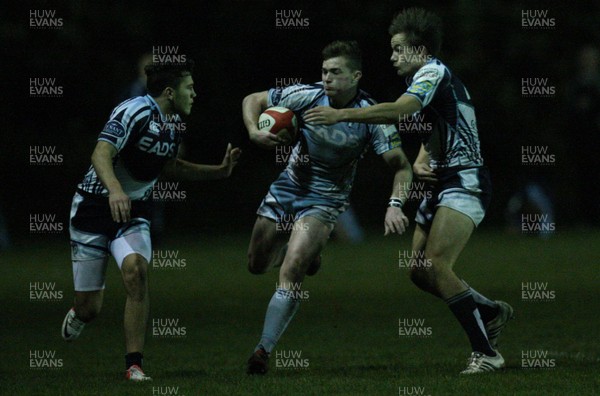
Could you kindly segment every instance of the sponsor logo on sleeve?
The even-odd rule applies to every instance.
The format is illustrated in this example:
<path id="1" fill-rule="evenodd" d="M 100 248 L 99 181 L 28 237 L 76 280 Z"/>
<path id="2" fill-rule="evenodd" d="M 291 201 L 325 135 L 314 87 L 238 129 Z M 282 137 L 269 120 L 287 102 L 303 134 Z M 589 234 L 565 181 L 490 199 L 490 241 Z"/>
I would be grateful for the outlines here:
<path id="1" fill-rule="evenodd" d="M 434 85 L 431 81 L 420 81 L 412 84 L 410 88 L 409 88 L 407 92 L 412 93 L 418 95 L 424 95 L 431 91 L 432 90 Z"/>
<path id="2" fill-rule="evenodd" d="M 434 68 L 423 68 L 416 74 L 414 79 L 418 81 L 421 80 L 432 80 L 434 81 L 440 78 L 440 73 L 438 69 Z"/>
<path id="3" fill-rule="evenodd" d="M 149 132 L 150 132 L 157 135 L 160 133 L 160 126 L 157 122 L 153 121 L 150 121 L 149 126 Z"/>
<path id="4" fill-rule="evenodd" d="M 398 132 L 395 126 L 396 125 L 388 124 L 390 125 L 382 124 L 381 127 L 381 129 L 385 137 L 395 136 L 394 135 Z"/>
<path id="5" fill-rule="evenodd" d="M 125 129 L 123 125 L 119 122 L 115 120 L 110 120 L 104 127 L 102 133 L 116 138 L 121 138 L 125 136 Z"/>

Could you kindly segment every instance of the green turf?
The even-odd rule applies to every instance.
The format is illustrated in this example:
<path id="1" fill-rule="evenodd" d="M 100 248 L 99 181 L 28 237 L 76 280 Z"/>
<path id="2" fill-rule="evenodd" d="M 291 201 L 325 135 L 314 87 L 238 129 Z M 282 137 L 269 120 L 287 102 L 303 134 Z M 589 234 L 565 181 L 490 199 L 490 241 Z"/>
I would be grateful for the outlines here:
<path id="1" fill-rule="evenodd" d="M 406 270 L 398 268 L 398 249 L 408 249 L 410 238 L 385 238 L 372 234 L 364 245 L 350 246 L 332 241 L 324 251 L 322 271 L 304 283 L 309 295 L 277 348 L 281 351 L 299 353 L 308 362 L 308 369 L 274 369 L 264 377 L 247 377 L 244 364 L 260 335 L 265 310 L 277 280 L 275 272 L 260 276 L 250 275 L 244 266 L 248 235 L 214 237 L 170 238 L 160 249 L 176 250 L 186 261 L 186 270 L 150 270 L 151 318 L 175 318 L 186 330 L 185 338 L 155 338 L 149 326 L 144 370 L 155 379 L 152 383 L 132 384 L 124 381 L 122 313 L 124 293 L 114 261 L 109 268 L 105 304 L 100 317 L 86 328 L 80 339 L 68 345 L 59 337 L 60 324 L 73 296 L 68 245 L 53 243 L 20 246 L 0 256 L 2 316 L 1 336 L 2 344 L 0 394 L 22 395 L 397 395 L 401 394 L 462 395 L 584 395 L 600 393 L 600 315 L 599 290 L 600 232 L 569 231 L 546 239 L 482 231 L 473 236 L 457 267 L 460 274 L 482 293 L 512 303 L 516 316 L 501 336 L 501 350 L 509 366 L 504 372 L 465 378 L 457 375 L 464 367 L 469 350 L 467 340 L 443 302 L 418 291 L 408 280 Z M 29 282 L 56 282 L 56 289 L 64 291 L 62 301 L 29 301 Z M 431 338 L 410 338 L 398 336 L 398 318 L 423 319 L 431 329 Z M 550 301 L 523 301 L 521 294 L 521 282 L 546 282 L 556 297 Z M 546 351 L 557 367 L 553 369 L 522 369 L 521 352 Z M 64 367 L 55 369 L 30 369 L 29 351 L 53 351 Z"/>

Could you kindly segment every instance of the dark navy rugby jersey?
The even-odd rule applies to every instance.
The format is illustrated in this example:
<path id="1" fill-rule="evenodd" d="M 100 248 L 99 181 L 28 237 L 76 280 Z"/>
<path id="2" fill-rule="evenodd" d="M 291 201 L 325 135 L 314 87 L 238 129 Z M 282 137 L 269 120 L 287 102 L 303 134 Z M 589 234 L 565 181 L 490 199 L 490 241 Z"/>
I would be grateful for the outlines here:
<path id="1" fill-rule="evenodd" d="M 162 114 L 156 102 L 150 95 L 146 95 L 129 99 L 118 105 L 111 114 L 110 118 L 99 135 L 98 140 L 110 143 L 117 149 L 118 153 L 113 160 L 115 174 L 126 194 L 132 199 L 146 199 L 150 196 L 153 186 L 162 170 L 168 161 L 177 156 L 178 148 L 181 141 L 182 123 L 179 115 L 166 115 Z M 78 188 L 88 193 L 97 195 L 108 196 L 108 192 L 99 179 L 92 164 Z"/>
<path id="2" fill-rule="evenodd" d="M 423 143 L 430 154 L 430 164 L 433 169 L 437 169 L 460 166 L 473 167 L 484 165 L 480 150 L 480 144 L 474 107 L 469 93 L 463 84 L 439 59 L 433 58 L 418 70 L 409 82 L 409 86 L 405 94 L 415 97 L 421 104 L 420 117 L 417 115 L 412 118 L 430 127 L 423 136 Z"/>

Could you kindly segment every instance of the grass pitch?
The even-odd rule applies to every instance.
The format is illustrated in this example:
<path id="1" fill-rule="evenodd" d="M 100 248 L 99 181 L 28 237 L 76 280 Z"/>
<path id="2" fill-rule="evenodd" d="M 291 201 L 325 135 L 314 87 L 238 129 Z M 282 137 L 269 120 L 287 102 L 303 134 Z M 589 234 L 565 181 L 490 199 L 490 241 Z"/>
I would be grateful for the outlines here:
<path id="1" fill-rule="evenodd" d="M 277 347 L 281 357 L 271 356 L 271 371 L 263 377 L 245 375 L 245 362 L 259 338 L 267 304 L 277 283 L 276 271 L 256 277 L 247 272 L 245 257 L 249 235 L 168 239 L 158 249 L 171 258 L 172 268 L 150 268 L 151 310 L 143 368 L 155 381 L 139 385 L 124 381 L 124 344 L 122 316 L 125 295 L 115 263 L 110 263 L 103 311 L 76 342 L 68 344 L 60 338 L 60 325 L 73 297 L 68 241 L 19 246 L 0 254 L 2 312 L 0 376 L 0 393 L 15 395 L 477 395 L 591 395 L 600 393 L 600 321 L 598 296 L 600 288 L 600 232 L 578 230 L 557 233 L 548 240 L 481 230 L 474 235 L 457 265 L 458 273 L 483 294 L 512 303 L 516 316 L 501 336 L 500 349 L 508 363 L 504 372 L 462 378 L 457 373 L 464 368 L 469 353 L 468 340 L 444 303 L 417 290 L 408 279 L 406 269 L 399 267 L 399 250 L 408 249 L 410 238 L 370 235 L 364 244 L 352 246 L 333 241 L 324 250 L 322 271 L 305 282 L 307 298 Z M 401 336 L 399 319 L 422 329 L 421 336 Z M 51 289 L 56 292 L 32 300 L 31 287 Z M 529 293 L 532 299 L 524 298 L 523 287 L 545 288 L 546 293 Z"/>

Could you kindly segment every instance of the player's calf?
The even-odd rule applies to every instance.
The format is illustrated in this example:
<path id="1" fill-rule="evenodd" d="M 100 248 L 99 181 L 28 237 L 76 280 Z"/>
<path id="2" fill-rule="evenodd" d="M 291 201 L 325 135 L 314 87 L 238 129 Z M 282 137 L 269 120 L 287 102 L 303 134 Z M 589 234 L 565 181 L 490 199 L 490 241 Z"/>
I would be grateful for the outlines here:
<path id="1" fill-rule="evenodd" d="M 409 274 L 411 281 L 419 288 L 424 291 L 432 294 L 438 297 L 440 297 L 435 288 L 432 281 L 432 277 L 430 273 L 429 274 L 430 269 L 415 265 L 411 266 Z"/>
<path id="2" fill-rule="evenodd" d="M 76 313 L 77 318 L 86 323 L 88 323 L 96 318 L 99 314 L 102 306 L 103 294 L 102 289 L 97 291 L 81 292 L 75 292 L 74 312 Z"/>
<path id="3" fill-rule="evenodd" d="M 449 259 L 443 255 L 432 254 L 426 249 L 424 255 L 424 262 L 428 264 L 421 266 L 422 268 L 417 267 L 414 274 L 411 271 L 411 279 L 414 276 L 418 286 L 438 297 L 446 299 L 459 293 L 465 290 L 466 286 L 454 272 L 452 268 L 454 261 Z"/>
<path id="4" fill-rule="evenodd" d="M 63 321 L 61 329 L 61 335 L 65 341 L 73 341 L 79 337 L 84 328 L 86 323 L 88 323 L 97 317 L 102 305 L 103 290 L 97 290 L 99 291 L 81 292 L 76 292 L 75 299 L 75 306 L 68 311 Z"/>
<path id="5" fill-rule="evenodd" d="M 285 284 L 300 284 L 303 280 L 305 276 L 308 265 L 301 262 L 297 260 L 292 259 L 288 261 L 286 257 L 286 261 L 282 267 L 280 273 L 280 283 Z"/>

